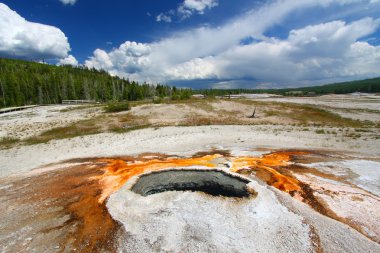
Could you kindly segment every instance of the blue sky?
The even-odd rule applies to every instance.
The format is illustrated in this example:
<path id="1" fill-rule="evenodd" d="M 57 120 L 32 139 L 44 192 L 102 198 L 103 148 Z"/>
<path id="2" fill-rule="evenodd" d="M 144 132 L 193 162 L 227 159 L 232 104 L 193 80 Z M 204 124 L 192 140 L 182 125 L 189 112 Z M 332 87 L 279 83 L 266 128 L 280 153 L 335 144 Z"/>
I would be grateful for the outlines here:
<path id="1" fill-rule="evenodd" d="M 38 61 L 45 60 L 52 64 L 79 64 L 106 70 L 112 74 L 140 81 L 171 84 L 183 87 L 204 88 L 263 88 L 290 87 L 310 85 L 380 76 L 380 0 L 278 0 L 267 1 L 239 0 L 138 0 L 133 1 L 109 0 L 58 0 L 0 1 L 0 56 Z"/>
<path id="2" fill-rule="evenodd" d="M 97 48 L 111 49 L 118 46 L 128 40 L 143 43 L 148 43 L 170 35 L 173 31 L 190 28 L 198 25 L 207 24 L 217 25 L 223 23 L 225 13 L 232 9 L 236 12 L 247 2 L 244 0 L 237 0 L 235 4 L 230 4 L 234 1 L 225 1 L 225 4 L 206 15 L 198 15 L 194 18 L 189 18 L 182 21 L 173 18 L 173 22 L 169 23 L 155 21 L 158 15 L 176 7 L 181 1 L 171 0 L 158 1 L 152 0 L 138 0 L 132 1 L 112 0 L 102 1 L 82 0 L 78 1 L 74 4 L 64 4 L 58 0 L 49 0 L 13 1 L 0 1 L 4 3 L 13 10 L 29 21 L 55 26 L 61 29 L 69 39 L 72 50 L 70 54 L 75 55 L 79 62 L 84 62 L 92 53 Z"/>

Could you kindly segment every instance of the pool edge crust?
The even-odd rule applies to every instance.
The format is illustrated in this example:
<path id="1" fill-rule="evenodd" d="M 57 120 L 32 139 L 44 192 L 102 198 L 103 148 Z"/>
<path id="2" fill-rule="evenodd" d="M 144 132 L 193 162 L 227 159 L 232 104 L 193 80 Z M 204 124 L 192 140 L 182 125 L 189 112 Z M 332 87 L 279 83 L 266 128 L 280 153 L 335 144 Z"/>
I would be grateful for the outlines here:
<path id="1" fill-rule="evenodd" d="M 144 197 L 168 191 L 182 191 L 203 192 L 209 195 L 215 196 L 240 198 L 255 197 L 257 193 L 250 184 L 251 180 L 246 177 L 220 169 L 186 168 L 173 168 L 157 171 L 153 171 L 142 174 L 132 179 L 129 183 L 129 190 Z"/>

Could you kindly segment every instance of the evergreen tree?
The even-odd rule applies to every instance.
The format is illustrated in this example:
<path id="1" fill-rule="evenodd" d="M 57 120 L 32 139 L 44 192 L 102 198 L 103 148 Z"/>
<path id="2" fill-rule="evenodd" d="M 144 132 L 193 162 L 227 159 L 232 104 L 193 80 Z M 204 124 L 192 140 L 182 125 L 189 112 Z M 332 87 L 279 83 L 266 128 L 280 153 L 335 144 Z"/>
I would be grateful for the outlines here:
<path id="1" fill-rule="evenodd" d="M 60 103 L 64 100 L 93 100 L 101 102 L 127 100 L 141 100 L 155 97 L 156 96 L 165 97 L 169 96 L 173 93 L 177 96 L 185 98 L 189 97 L 190 90 L 179 89 L 162 85 L 153 86 L 146 83 L 140 84 L 137 82 L 112 76 L 103 70 L 89 69 L 82 66 L 78 67 L 66 66 L 55 66 L 25 61 L 0 58 L 0 107 L 5 107 L 35 104 L 53 104 Z"/>

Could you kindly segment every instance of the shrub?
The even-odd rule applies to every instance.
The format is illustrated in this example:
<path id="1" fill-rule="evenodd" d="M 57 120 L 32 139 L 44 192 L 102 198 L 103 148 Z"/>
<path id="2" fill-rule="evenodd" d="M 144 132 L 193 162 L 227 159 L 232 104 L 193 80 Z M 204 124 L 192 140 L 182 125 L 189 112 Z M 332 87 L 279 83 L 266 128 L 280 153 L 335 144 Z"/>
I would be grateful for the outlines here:
<path id="1" fill-rule="evenodd" d="M 153 100 L 153 103 L 156 104 L 161 104 L 163 102 L 163 98 L 159 97 L 155 97 Z"/>
<path id="2" fill-rule="evenodd" d="M 325 133 L 324 129 L 319 129 L 315 131 L 317 134 L 325 134 Z"/>
<path id="3" fill-rule="evenodd" d="M 126 111 L 130 110 L 130 106 L 128 102 L 111 102 L 110 104 L 109 102 L 105 108 L 105 111 L 109 113 L 116 112 Z"/>
<path id="4" fill-rule="evenodd" d="M 177 94 L 175 93 L 171 96 L 171 100 L 179 100 L 180 98 L 181 97 Z"/>

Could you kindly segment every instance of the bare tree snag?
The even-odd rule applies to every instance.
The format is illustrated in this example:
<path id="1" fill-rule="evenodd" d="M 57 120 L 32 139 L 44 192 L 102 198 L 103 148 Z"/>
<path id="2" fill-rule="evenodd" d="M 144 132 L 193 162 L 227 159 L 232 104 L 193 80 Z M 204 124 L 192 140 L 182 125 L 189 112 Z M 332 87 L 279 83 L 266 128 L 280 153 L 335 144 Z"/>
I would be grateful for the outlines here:
<path id="1" fill-rule="evenodd" d="M 256 108 L 255 106 L 253 114 L 248 118 L 255 118 Z"/>
<path id="2" fill-rule="evenodd" d="M 4 90 L 2 82 L 0 80 L 0 84 L 3 98 L 4 107 L 6 107 L 5 93 Z"/>

